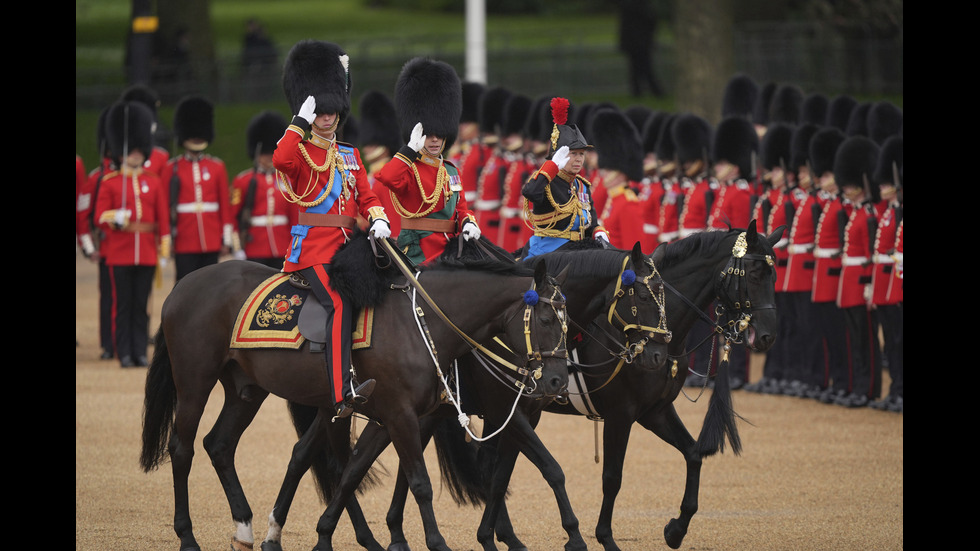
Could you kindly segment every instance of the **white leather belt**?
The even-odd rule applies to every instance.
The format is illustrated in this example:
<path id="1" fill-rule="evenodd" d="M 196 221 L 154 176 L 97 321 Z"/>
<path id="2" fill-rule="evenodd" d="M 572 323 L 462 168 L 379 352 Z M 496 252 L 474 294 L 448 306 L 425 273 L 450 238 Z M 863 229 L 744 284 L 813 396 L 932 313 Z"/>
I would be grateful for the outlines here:
<path id="1" fill-rule="evenodd" d="M 817 258 L 831 258 L 840 253 L 840 248 L 816 248 L 814 251 L 814 256 Z"/>
<path id="2" fill-rule="evenodd" d="M 275 215 L 271 217 L 267 216 L 255 216 L 251 217 L 250 222 L 251 226 L 256 227 L 263 227 L 284 226 L 289 224 L 289 220 L 287 216 L 283 215 Z"/>
<path id="3" fill-rule="evenodd" d="M 790 254 L 804 254 L 813 251 L 815 246 L 812 242 L 809 244 L 798 244 L 790 245 L 787 249 Z"/>
<path id="4" fill-rule="evenodd" d="M 862 256 L 858 257 L 854 256 L 844 256 L 842 259 L 842 266 L 860 266 L 866 264 L 868 261 L 868 257 L 864 257 Z"/>
<path id="5" fill-rule="evenodd" d="M 644 223 L 643 228 L 644 233 L 649 234 L 658 234 L 660 230 L 659 226 L 654 224 Z"/>
<path id="6" fill-rule="evenodd" d="M 874 257 L 874 262 L 880 264 L 890 264 L 894 263 L 893 257 L 889 255 L 881 253 L 877 253 Z"/>
<path id="7" fill-rule="evenodd" d="M 495 210 L 499 209 L 502 203 L 500 200 L 476 200 L 474 207 L 475 210 Z"/>
<path id="8" fill-rule="evenodd" d="M 187 213 L 210 212 L 218 212 L 219 208 L 217 202 L 195 202 L 193 203 L 179 203 L 176 208 L 177 213 Z"/>

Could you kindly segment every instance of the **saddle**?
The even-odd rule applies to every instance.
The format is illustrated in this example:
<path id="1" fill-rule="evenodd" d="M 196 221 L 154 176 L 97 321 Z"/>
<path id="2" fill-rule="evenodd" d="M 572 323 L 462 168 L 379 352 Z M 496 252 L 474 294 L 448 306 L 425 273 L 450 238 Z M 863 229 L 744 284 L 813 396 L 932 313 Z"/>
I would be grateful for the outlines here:
<path id="1" fill-rule="evenodd" d="M 312 296 L 310 285 L 298 274 L 277 273 L 260 283 L 242 304 L 234 326 L 230 344 L 230 348 L 277 348 L 300 349 L 308 340 L 310 352 L 323 352 L 327 341 L 326 334 L 327 311 L 317 299 L 306 300 Z M 353 327 L 353 349 L 370 348 L 373 323 L 373 308 L 365 307 L 358 312 Z"/>

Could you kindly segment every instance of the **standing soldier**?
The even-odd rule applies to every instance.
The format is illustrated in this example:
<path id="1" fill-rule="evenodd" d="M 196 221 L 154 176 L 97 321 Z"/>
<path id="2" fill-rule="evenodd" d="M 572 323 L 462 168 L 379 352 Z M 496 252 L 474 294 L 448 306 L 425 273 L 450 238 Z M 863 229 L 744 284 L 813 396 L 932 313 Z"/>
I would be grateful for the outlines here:
<path id="1" fill-rule="evenodd" d="M 659 178 L 663 189 L 663 194 L 660 206 L 659 221 L 660 226 L 659 243 L 669 243 L 679 238 L 679 229 L 678 222 L 679 210 L 682 203 L 682 194 L 679 182 L 679 169 L 676 156 L 676 146 L 673 136 L 673 126 L 677 118 L 676 114 L 669 114 L 665 120 L 659 134 L 656 151 Z"/>
<path id="2" fill-rule="evenodd" d="M 142 169 L 152 150 L 152 112 L 140 102 L 118 102 L 107 112 L 106 133 L 114 165 L 118 170 L 107 173 L 101 183 L 96 200 L 95 217 L 105 234 L 104 252 L 112 281 L 113 313 L 115 349 L 122 367 L 146 366 L 149 329 L 148 302 L 158 259 L 158 246 L 162 257 L 167 257 L 170 242 L 167 194 L 157 175 Z"/>
<path id="3" fill-rule="evenodd" d="M 494 87 L 486 91 L 481 97 L 479 112 L 480 128 L 484 145 L 489 148 L 489 153 L 481 170 L 477 182 L 477 198 L 472 207 L 475 213 L 478 224 L 489 232 L 488 237 L 497 238 L 500 225 L 500 208 L 502 204 L 507 167 L 503 155 L 501 134 L 506 103 L 511 95 L 510 91 L 502 87 Z"/>
<path id="4" fill-rule="evenodd" d="M 526 154 L 530 145 L 525 132 L 526 123 L 532 102 L 527 96 L 515 93 L 510 97 L 505 105 L 502 127 L 502 147 L 506 170 L 504 181 L 504 190 L 500 212 L 500 225 L 498 233 L 494 240 L 495 244 L 510 252 L 518 250 L 523 244 L 522 238 L 525 225 L 523 219 L 523 198 L 521 190 L 525 181 L 535 167 L 528 167 Z"/>
<path id="5" fill-rule="evenodd" d="M 473 205 L 477 199 L 477 185 L 480 173 L 490 153 L 492 148 L 483 143 L 479 114 L 479 108 L 482 96 L 485 90 L 485 85 L 475 82 L 463 82 L 462 87 L 462 109 L 457 140 L 450 152 L 450 159 L 460 170 L 465 198 L 468 204 Z M 398 149 L 392 150 L 392 154 Z"/>
<path id="6" fill-rule="evenodd" d="M 210 100 L 200 96 L 188 96 L 181 100 L 175 109 L 174 130 L 177 140 L 184 152 L 168 162 L 161 175 L 161 179 L 169 188 L 176 281 L 195 269 L 217 263 L 221 253 L 238 249 L 229 197 L 230 189 L 225 162 L 205 152 L 214 138 L 214 107 Z"/>
<path id="7" fill-rule="evenodd" d="M 664 123 L 670 115 L 666 112 L 659 111 L 652 114 L 645 123 L 641 131 L 644 153 L 644 178 L 639 197 L 641 204 L 643 227 L 643 240 L 642 249 L 645 254 L 652 254 L 658 245 L 661 228 L 660 223 L 660 215 L 661 205 L 664 195 L 664 187 L 659 170 L 659 160 L 657 156 L 657 148 L 660 131 Z"/>
<path id="8" fill-rule="evenodd" d="M 361 96 L 359 106 L 361 119 L 360 150 L 368 172 L 368 180 L 372 188 L 384 207 L 386 213 L 394 212 L 391 193 L 377 182 L 377 175 L 398 151 L 402 144 L 395 107 L 391 100 L 380 91 L 370 90 Z M 398 236 L 401 226 L 400 217 L 392 215 L 389 219 L 393 236 Z"/>
<path id="9" fill-rule="evenodd" d="M 681 187 L 683 194 L 683 203 L 679 213 L 678 221 L 679 235 L 681 239 L 706 230 L 708 217 L 714 198 L 708 178 L 712 127 L 703 117 L 690 113 L 679 115 L 673 126 L 673 133 L 681 176 Z"/>
<path id="10" fill-rule="evenodd" d="M 607 199 L 603 212 L 599 214 L 599 219 L 608 232 L 610 243 L 616 248 L 630 250 L 637 243 L 642 243 L 644 238 L 643 231 L 642 206 L 637 195 L 637 190 L 643 177 L 643 148 L 638 132 L 626 116 L 616 108 L 600 108 L 595 112 L 592 122 L 593 142 L 596 148 L 599 171 L 598 183 L 605 188 Z"/>
<path id="11" fill-rule="evenodd" d="M 553 124 L 550 145 L 551 158 L 532 174 L 523 189 L 523 195 L 528 201 L 529 217 L 534 228 L 534 233 L 526 246 L 522 255 L 524 259 L 553 251 L 570 242 L 586 239 L 594 239 L 609 243 L 609 238 L 604 228 L 598 225 L 595 209 L 592 202 L 592 183 L 578 175 L 584 168 L 586 150 L 593 149 L 577 126 L 567 124 L 570 104 L 566 98 L 556 97 L 550 102 Z"/>
<path id="12" fill-rule="evenodd" d="M 156 138 L 159 127 L 158 118 L 158 112 L 161 102 L 156 91 L 144 84 L 134 84 L 126 89 L 122 95 L 120 101 L 134 101 L 141 102 L 149 108 L 153 116 L 153 121 L 151 127 L 151 132 L 154 137 L 154 149 L 145 162 L 144 169 L 160 176 L 164 169 L 170 157 L 169 150 L 159 145 Z"/>
<path id="13" fill-rule="evenodd" d="M 848 337 L 851 373 L 850 393 L 836 399 L 835 403 L 848 407 L 861 407 L 878 398 L 881 388 L 881 368 L 879 348 L 877 344 L 875 313 L 870 307 L 873 243 L 877 230 L 877 219 L 873 204 L 871 184 L 880 151 L 878 145 L 865 136 L 852 136 L 842 143 L 835 157 L 835 178 L 845 199 L 846 221 L 842 251 L 842 267 L 837 296 L 837 306 L 843 310 Z"/>
<path id="14" fill-rule="evenodd" d="M 263 111 L 252 118 L 247 128 L 246 137 L 247 153 L 254 164 L 252 168 L 239 173 L 232 182 L 231 205 L 242 247 L 240 258 L 245 258 L 280 270 L 290 244 L 290 230 L 297 220 L 298 209 L 284 198 L 284 190 L 280 190 L 272 160 L 277 141 L 283 134 L 288 125 L 284 117 L 275 111 Z"/>
<path id="15" fill-rule="evenodd" d="M 286 185 L 284 189 L 290 201 L 299 207 L 298 224 L 292 228 L 292 243 L 282 271 L 295 274 L 310 283 L 314 295 L 327 311 L 326 323 L 328 342 L 325 350 L 327 374 L 337 415 L 341 418 L 351 416 L 356 403 L 362 403 L 368 399 L 375 386 L 374 379 L 365 380 L 354 389 L 351 374 L 352 311 L 349 303 L 330 285 L 328 271 L 333 255 L 351 237 L 359 214 L 369 221 L 371 234 L 380 239 L 390 237 L 390 228 L 383 208 L 371 188 L 358 150 L 351 145 L 337 141 L 337 129 L 342 127 L 350 112 L 350 88 L 349 57 L 338 45 L 323 41 L 306 40 L 296 43 L 287 55 L 283 71 L 283 88 L 291 110 L 296 113 L 273 153 L 273 163 Z"/>
<path id="16" fill-rule="evenodd" d="M 710 230 L 725 231 L 730 228 L 747 228 L 751 218 L 755 200 L 752 183 L 755 177 L 755 168 L 759 147 L 758 136 L 753 125 L 749 119 L 741 116 L 729 116 L 721 121 L 714 132 L 712 147 L 712 167 L 717 186 L 717 196 L 713 204 L 708 223 Z"/>
<path id="17" fill-rule="evenodd" d="M 443 254 L 450 239 L 459 235 L 467 240 L 480 238 L 481 231 L 465 199 L 458 169 L 442 155 L 450 149 L 456 137 L 461 109 L 461 86 L 455 70 L 447 63 L 417 56 L 405 64 L 397 80 L 394 101 L 402 137 L 408 142 L 377 175 L 377 181 L 390 190 L 395 214 L 401 217 L 401 230 L 398 236 L 398 246 L 417 265 Z"/>

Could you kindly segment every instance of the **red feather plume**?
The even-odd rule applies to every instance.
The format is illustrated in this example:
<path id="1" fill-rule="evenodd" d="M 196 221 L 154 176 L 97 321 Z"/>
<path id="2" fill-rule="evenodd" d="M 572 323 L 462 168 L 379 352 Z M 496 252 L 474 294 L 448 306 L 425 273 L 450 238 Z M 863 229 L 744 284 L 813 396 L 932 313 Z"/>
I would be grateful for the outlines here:
<path id="1" fill-rule="evenodd" d="M 569 102 L 567 99 L 560 97 L 556 97 L 552 99 L 550 104 L 554 123 L 558 125 L 565 125 L 567 121 Z"/>

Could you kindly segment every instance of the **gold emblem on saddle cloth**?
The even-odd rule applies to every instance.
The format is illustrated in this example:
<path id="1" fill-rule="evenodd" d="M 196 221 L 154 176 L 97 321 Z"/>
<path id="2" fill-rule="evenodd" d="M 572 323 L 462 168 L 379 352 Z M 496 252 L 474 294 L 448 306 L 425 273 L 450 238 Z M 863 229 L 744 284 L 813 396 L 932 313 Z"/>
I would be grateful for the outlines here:
<path id="1" fill-rule="evenodd" d="M 269 327 L 271 324 L 280 325 L 292 320 L 296 307 L 302 304 L 302 299 L 297 295 L 288 296 L 281 294 L 277 294 L 272 297 L 268 298 L 263 308 L 257 311 L 255 316 L 256 324 L 262 327 Z"/>

